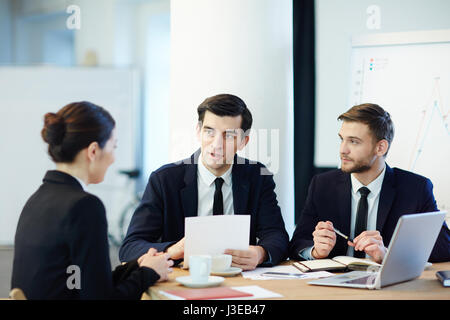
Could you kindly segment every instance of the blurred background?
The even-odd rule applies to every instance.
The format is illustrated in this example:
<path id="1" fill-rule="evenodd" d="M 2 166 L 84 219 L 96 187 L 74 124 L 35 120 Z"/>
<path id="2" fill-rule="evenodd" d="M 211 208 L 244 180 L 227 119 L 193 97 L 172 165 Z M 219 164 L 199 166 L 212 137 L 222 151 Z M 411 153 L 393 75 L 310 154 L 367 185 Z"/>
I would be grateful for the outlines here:
<path id="1" fill-rule="evenodd" d="M 231 93 L 242 97 L 253 114 L 254 122 L 249 145 L 240 155 L 263 162 L 274 175 L 277 196 L 288 233 L 292 234 L 304 203 L 311 176 L 338 166 L 339 126 L 336 117 L 355 104 L 366 102 L 378 103 L 391 113 L 397 130 L 393 145 L 387 160 L 388 164 L 420 173 L 432 179 L 439 208 L 449 208 L 450 170 L 446 169 L 450 158 L 449 110 L 450 72 L 450 2 L 444 0 L 96 0 L 0 0 L 0 247 L 0 297 L 8 294 L 15 228 L 23 205 L 41 183 L 46 170 L 54 168 L 40 135 L 44 115 L 74 101 L 87 100 L 107 108 L 116 120 L 119 140 L 115 163 L 109 170 L 104 182 L 87 188 L 103 200 L 107 210 L 113 265 L 118 264 L 116 250 L 151 172 L 164 164 L 188 157 L 199 147 L 195 134 L 197 106 L 207 97 L 221 93 Z"/>

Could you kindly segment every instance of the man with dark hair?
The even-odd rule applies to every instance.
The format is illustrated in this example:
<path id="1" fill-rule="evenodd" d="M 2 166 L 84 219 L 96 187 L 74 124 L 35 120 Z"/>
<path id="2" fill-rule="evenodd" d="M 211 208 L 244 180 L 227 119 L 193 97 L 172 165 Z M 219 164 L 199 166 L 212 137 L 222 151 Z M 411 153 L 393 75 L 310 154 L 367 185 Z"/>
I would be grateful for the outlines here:
<path id="1" fill-rule="evenodd" d="M 425 177 L 397 168 L 390 168 L 384 161 L 394 136 L 394 127 L 389 114 L 376 104 L 364 104 L 353 107 L 337 118 L 343 122 L 339 134 L 341 141 L 340 150 L 341 168 L 314 176 L 311 182 L 305 206 L 290 243 L 290 257 L 299 260 L 330 258 L 340 255 L 347 255 L 363 258 L 368 256 L 378 263 L 382 262 L 400 215 L 437 211 L 437 207 L 433 194 L 431 181 Z M 450 261 L 450 232 L 445 221 L 429 258 L 430 261 Z M 335 228 L 354 240 L 348 242 L 342 237 L 336 237 Z"/>
<path id="2" fill-rule="evenodd" d="M 232 255 L 232 265 L 249 271 L 259 265 L 270 266 L 277 264 L 286 258 L 289 240 L 274 191 L 275 185 L 272 175 L 260 174 L 267 169 L 260 163 L 241 158 L 236 155 L 237 151 L 243 149 L 249 141 L 249 133 L 252 123 L 252 116 L 244 102 L 239 97 L 228 94 L 221 94 L 206 99 L 198 108 L 197 135 L 202 147 L 189 158 L 177 163 L 165 165 L 152 173 L 141 202 L 133 216 L 125 239 L 120 249 L 119 256 L 121 261 L 128 261 L 140 256 L 152 247 L 169 253 L 174 260 L 182 259 L 184 255 L 184 229 L 185 217 L 227 214 L 251 214 L 250 231 L 250 245 L 248 250 L 228 250 L 224 252 Z"/>

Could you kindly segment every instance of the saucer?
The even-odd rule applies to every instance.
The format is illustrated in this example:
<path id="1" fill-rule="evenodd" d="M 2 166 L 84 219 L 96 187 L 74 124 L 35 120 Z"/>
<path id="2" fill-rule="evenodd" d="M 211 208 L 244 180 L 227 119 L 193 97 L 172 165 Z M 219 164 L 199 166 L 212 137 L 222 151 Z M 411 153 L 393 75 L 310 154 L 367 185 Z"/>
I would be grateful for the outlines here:
<path id="1" fill-rule="evenodd" d="M 225 280 L 223 277 L 213 276 L 209 276 L 208 281 L 203 283 L 193 282 L 191 276 L 184 276 L 180 277 L 177 277 L 175 280 L 183 285 L 187 287 L 196 288 L 212 287 L 220 284 Z"/>
<path id="2" fill-rule="evenodd" d="M 242 269 L 237 267 L 230 267 L 229 269 L 222 271 L 216 271 L 218 272 L 211 271 L 211 274 L 219 276 L 223 276 L 227 277 L 236 275 L 241 273 L 242 271 Z"/>

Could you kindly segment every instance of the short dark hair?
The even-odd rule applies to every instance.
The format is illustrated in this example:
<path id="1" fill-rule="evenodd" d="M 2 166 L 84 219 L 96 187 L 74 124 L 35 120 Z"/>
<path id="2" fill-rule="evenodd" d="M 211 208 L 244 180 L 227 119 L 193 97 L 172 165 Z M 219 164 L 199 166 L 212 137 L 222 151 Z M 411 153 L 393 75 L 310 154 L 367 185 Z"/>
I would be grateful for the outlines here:
<path id="1" fill-rule="evenodd" d="M 97 142 L 102 149 L 109 139 L 115 126 L 115 122 L 111 115 L 103 108 L 90 102 L 83 101 L 71 103 L 65 106 L 56 113 L 47 113 L 44 117 L 44 126 L 40 133 L 43 139 L 48 145 L 48 153 L 54 162 L 71 163 L 74 159 L 78 152 L 87 147 L 93 142 Z"/>
<path id="2" fill-rule="evenodd" d="M 379 106 L 380 105 L 370 103 L 367 103 L 354 106 L 344 113 L 339 116 L 338 119 L 339 120 L 351 122 L 359 122 L 367 124 L 376 141 L 377 142 L 384 139 L 388 141 L 390 147 L 394 137 L 394 126 L 389 113 Z"/>
<path id="3" fill-rule="evenodd" d="M 252 124 L 252 117 L 251 113 L 247 107 L 243 100 L 236 96 L 231 94 L 220 94 L 207 98 L 199 105 L 197 109 L 198 115 L 198 121 L 203 122 L 206 111 L 209 111 L 218 116 L 230 116 L 235 117 L 241 115 L 242 117 L 241 129 L 246 133 L 251 128 Z"/>

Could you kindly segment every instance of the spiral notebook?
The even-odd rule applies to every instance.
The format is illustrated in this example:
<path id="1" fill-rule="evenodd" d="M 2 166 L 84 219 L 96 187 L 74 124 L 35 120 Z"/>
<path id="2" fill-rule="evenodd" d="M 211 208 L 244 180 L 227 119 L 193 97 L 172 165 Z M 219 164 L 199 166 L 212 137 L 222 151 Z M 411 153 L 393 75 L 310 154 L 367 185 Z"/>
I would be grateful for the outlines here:
<path id="1" fill-rule="evenodd" d="M 332 271 L 361 270 L 365 270 L 370 267 L 377 268 L 381 267 L 381 265 L 370 260 L 366 259 L 357 258 L 346 256 L 338 256 L 331 259 L 320 259 L 304 261 L 295 262 L 293 265 L 301 271 L 303 272 L 318 271 Z"/>

